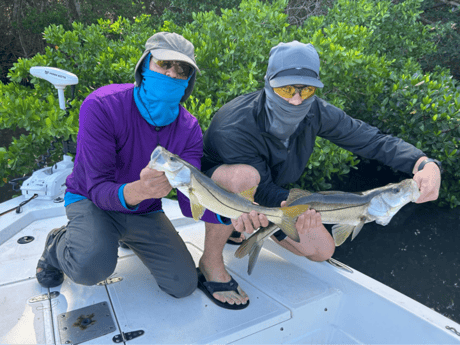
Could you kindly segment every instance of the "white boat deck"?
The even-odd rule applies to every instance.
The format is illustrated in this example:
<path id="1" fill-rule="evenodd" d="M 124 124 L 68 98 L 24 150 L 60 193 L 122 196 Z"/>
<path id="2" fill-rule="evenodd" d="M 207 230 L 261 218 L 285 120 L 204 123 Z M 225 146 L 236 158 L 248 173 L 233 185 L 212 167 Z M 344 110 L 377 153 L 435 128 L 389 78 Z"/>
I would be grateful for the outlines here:
<path id="1" fill-rule="evenodd" d="M 229 272 L 250 296 L 250 307 L 240 311 L 228 310 L 216 306 L 198 289 L 191 295 L 182 299 L 176 299 L 161 291 L 147 269 L 129 249 L 119 249 L 119 261 L 112 278 L 122 278 L 117 282 L 89 287 L 75 284 L 67 278 L 61 286 L 49 290 L 41 287 L 35 279 L 35 267 L 44 247 L 44 242 L 49 231 L 67 223 L 63 204 L 35 199 L 25 206 L 22 214 L 12 212 L 0 217 L 0 344 L 62 344 L 75 343 L 82 339 L 84 344 L 114 344 L 114 337 L 124 332 L 125 338 L 121 342 L 132 344 L 213 343 L 260 344 L 301 343 L 342 344 L 381 343 L 390 344 L 460 344 L 460 325 L 388 287 L 356 271 L 352 273 L 325 262 L 315 263 L 286 251 L 270 240 L 266 242 L 252 276 L 247 275 L 248 258 L 240 259 L 233 257 L 236 246 L 226 245 L 224 252 L 225 263 Z M 186 243 L 196 263 L 202 254 L 204 241 L 204 223 L 183 217 L 176 202 L 164 199 L 164 209 Z M 19 204 L 25 198 L 22 196 L 0 204 L 0 213 Z M 35 238 L 31 243 L 19 244 L 17 240 L 26 236 Z M 92 321 L 89 325 L 82 325 L 75 316 L 81 316 Z M 141 330 L 140 336 L 128 340 L 129 334 Z M 54 297 L 38 301 L 31 299 L 41 295 Z M 92 309 L 77 310 L 86 306 Z M 53 292 L 59 292 L 57 298 Z"/>

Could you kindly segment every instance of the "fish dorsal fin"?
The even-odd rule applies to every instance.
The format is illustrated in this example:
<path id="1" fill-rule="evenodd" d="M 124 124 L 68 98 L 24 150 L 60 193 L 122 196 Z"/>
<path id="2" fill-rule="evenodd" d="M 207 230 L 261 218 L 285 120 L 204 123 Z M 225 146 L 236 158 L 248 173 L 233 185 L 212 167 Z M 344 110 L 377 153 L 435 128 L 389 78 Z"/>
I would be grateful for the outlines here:
<path id="1" fill-rule="evenodd" d="M 189 193 L 191 206 L 192 216 L 195 221 L 196 221 L 200 220 L 204 213 L 206 209 L 200 204 L 197 198 L 193 193 L 193 191 L 192 189 Z"/>
<path id="2" fill-rule="evenodd" d="M 254 187 L 237 194 L 248 200 L 252 202 L 254 202 L 254 197 L 255 191 L 257 187 L 258 186 L 254 186 Z"/>
<path id="3" fill-rule="evenodd" d="M 296 188 L 294 188 L 290 190 L 288 198 L 286 202 L 287 202 L 287 205 L 289 205 L 298 199 L 304 197 L 311 195 L 312 193 L 308 191 Z"/>

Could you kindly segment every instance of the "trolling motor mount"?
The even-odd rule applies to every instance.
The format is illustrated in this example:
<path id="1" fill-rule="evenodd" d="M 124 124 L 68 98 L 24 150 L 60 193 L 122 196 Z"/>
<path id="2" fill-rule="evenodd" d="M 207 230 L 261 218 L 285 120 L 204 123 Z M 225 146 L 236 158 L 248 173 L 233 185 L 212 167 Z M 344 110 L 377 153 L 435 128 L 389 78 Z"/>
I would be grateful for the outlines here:
<path id="1" fill-rule="evenodd" d="M 63 160 L 50 167 L 46 167 L 36 171 L 22 185 L 20 189 L 25 197 L 29 197 L 37 194 L 39 199 L 53 200 L 61 195 L 65 192 L 66 188 L 65 182 L 68 175 L 72 172 L 73 166 L 72 158 L 68 155 L 64 155 Z M 65 105 L 64 90 L 66 86 L 78 84 L 78 77 L 73 73 L 57 68 L 45 66 L 35 66 L 30 69 L 30 73 L 37 78 L 43 79 L 53 84 L 58 91 L 59 101 L 59 105 L 61 109 L 65 110 Z"/>

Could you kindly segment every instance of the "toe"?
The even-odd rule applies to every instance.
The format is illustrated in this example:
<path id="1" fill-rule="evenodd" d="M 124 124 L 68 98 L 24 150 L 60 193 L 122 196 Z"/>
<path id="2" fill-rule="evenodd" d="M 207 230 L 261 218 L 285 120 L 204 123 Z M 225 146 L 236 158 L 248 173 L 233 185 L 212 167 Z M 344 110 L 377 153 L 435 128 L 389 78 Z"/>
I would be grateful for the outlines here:
<path id="1" fill-rule="evenodd" d="M 229 304 L 229 302 L 225 296 L 220 293 L 215 293 L 214 292 L 213 297 L 223 303 L 228 302 Z"/>

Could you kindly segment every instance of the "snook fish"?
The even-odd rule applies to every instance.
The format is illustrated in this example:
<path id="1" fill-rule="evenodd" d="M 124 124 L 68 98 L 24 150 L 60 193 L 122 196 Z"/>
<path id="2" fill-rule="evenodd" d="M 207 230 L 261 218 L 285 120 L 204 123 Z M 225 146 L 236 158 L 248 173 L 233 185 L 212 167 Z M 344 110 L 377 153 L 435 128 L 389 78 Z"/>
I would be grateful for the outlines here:
<path id="1" fill-rule="evenodd" d="M 171 186 L 179 190 L 190 199 L 192 215 L 195 220 L 199 220 L 203 215 L 206 209 L 225 217 L 235 219 L 244 213 L 248 213 L 253 210 L 266 215 L 269 221 L 275 224 L 285 232 L 294 241 L 299 242 L 300 240 L 298 233 L 295 227 L 295 223 L 299 215 L 308 209 L 309 206 L 304 204 L 288 207 L 273 208 L 260 206 L 242 195 L 229 192 L 218 185 L 211 179 L 199 171 L 194 166 L 183 160 L 178 156 L 170 152 L 161 146 L 157 146 L 157 148 L 152 152 L 149 167 L 159 171 L 164 171 L 167 178 Z"/>
<path id="2" fill-rule="evenodd" d="M 352 240 L 358 235 L 364 224 L 373 221 L 381 225 L 387 225 L 395 214 L 407 203 L 416 201 L 421 196 L 417 184 L 413 179 L 407 179 L 400 182 L 371 190 L 357 193 L 350 193 L 335 191 L 329 191 L 313 193 L 299 189 L 292 189 L 287 200 L 288 206 L 307 204 L 321 214 L 322 224 L 335 224 L 332 228 L 332 233 L 335 245 L 340 246 L 352 233 Z M 251 274 L 260 251 L 266 238 L 274 233 L 278 229 L 273 223 L 267 227 L 262 228 L 243 242 L 235 253 L 236 258 L 241 258 L 246 255 L 250 255 L 248 274 Z"/>

